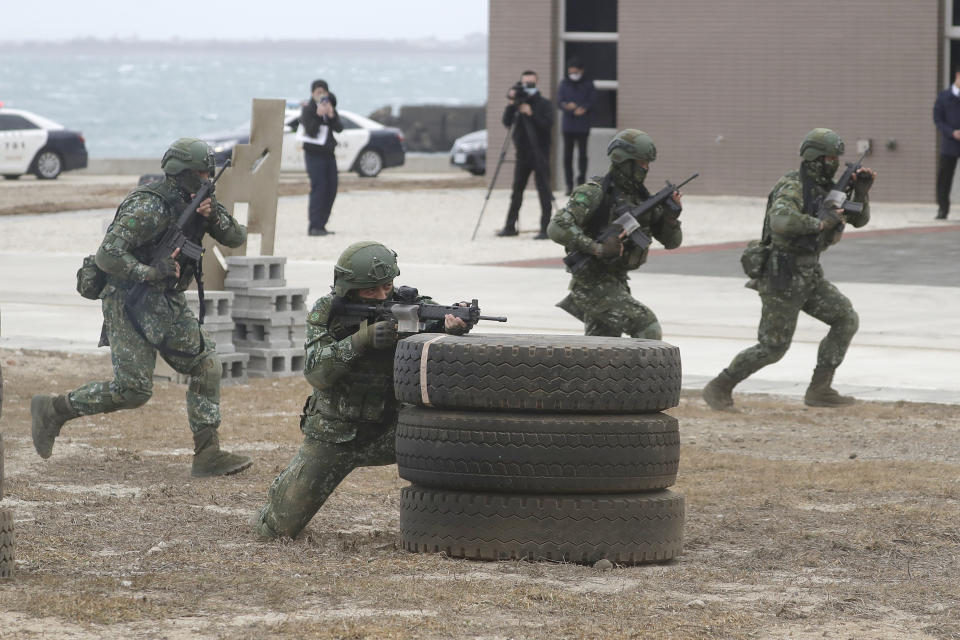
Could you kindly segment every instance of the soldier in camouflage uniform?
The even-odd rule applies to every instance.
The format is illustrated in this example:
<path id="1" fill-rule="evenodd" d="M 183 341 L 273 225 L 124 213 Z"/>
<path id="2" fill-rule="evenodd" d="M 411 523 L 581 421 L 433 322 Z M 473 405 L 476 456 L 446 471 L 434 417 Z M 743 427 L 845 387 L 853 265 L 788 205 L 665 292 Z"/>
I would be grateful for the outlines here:
<path id="1" fill-rule="evenodd" d="M 643 264 L 647 260 L 648 248 L 641 248 L 620 237 L 613 237 L 601 245 L 593 239 L 615 218 L 618 207 L 639 204 L 651 196 L 643 184 L 651 163 L 656 159 L 656 149 L 650 136 L 642 131 L 628 129 L 618 133 L 608 146 L 607 153 L 611 163 L 608 173 L 601 178 L 594 178 L 574 190 L 566 206 L 555 215 L 548 228 L 549 237 L 570 252 L 577 251 L 588 253 L 596 257 L 582 270 L 572 275 L 569 294 L 558 306 L 585 323 L 585 335 L 620 337 L 623 333 L 636 338 L 661 339 L 662 331 L 654 312 L 631 296 L 627 273 Z M 639 221 L 642 232 L 660 241 L 668 250 L 681 246 L 682 233 L 677 215 L 662 205 L 649 210 Z M 680 192 L 673 195 L 676 204 L 680 204 Z"/>
<path id="2" fill-rule="evenodd" d="M 195 275 L 196 265 L 173 254 L 158 266 L 147 265 L 154 246 L 214 171 L 214 156 L 208 145 L 199 139 L 183 138 L 173 143 L 160 162 L 165 175 L 164 181 L 138 187 L 123 200 L 96 255 L 96 264 L 106 275 L 106 284 L 100 294 L 104 319 L 103 333 L 111 349 L 114 380 L 90 382 L 64 395 L 35 395 L 31 402 L 33 444 L 41 457 L 48 458 L 63 424 L 76 417 L 139 407 L 150 399 L 157 351 L 173 369 L 190 377 L 186 400 L 189 423 L 196 447 L 191 471 L 195 477 L 237 473 L 253 464 L 249 458 L 220 451 L 217 432 L 220 422 L 220 388 L 221 366 L 212 337 L 202 329 L 186 304 L 184 292 Z M 199 244 L 206 232 L 225 246 L 238 247 L 246 240 L 246 228 L 235 220 L 221 204 L 211 197 L 200 204 L 197 211 L 206 221 L 191 239 Z M 124 300 L 131 287 L 142 282 L 151 284 L 140 308 L 125 308 Z"/>
<path id="3" fill-rule="evenodd" d="M 366 302 L 371 304 L 397 299 L 392 282 L 399 272 L 395 253 L 380 243 L 366 241 L 352 244 L 341 255 L 335 268 L 333 293 L 319 299 L 308 314 L 304 374 L 314 389 L 305 402 L 300 424 L 305 437 L 301 449 L 269 488 L 269 502 L 253 516 L 251 523 L 259 539 L 297 536 L 350 471 L 361 466 L 378 466 L 396 463 L 395 432 L 399 408 L 393 389 L 393 359 L 398 337 L 396 321 L 387 318 L 346 327 L 331 309 L 336 297 L 354 303 Z M 461 335 L 469 329 L 463 320 L 448 314 L 444 320 L 432 323 L 424 330 Z M 435 304 L 431 299 L 419 296 L 418 302 Z"/>
<path id="4" fill-rule="evenodd" d="M 808 406 L 835 407 L 854 403 L 854 398 L 841 395 L 831 387 L 835 370 L 841 363 L 860 322 L 849 299 L 825 278 L 819 262 L 820 254 L 841 239 L 844 223 L 849 223 L 858 228 L 866 225 L 870 217 L 868 193 L 876 175 L 871 169 L 863 168 L 854 175 L 852 181 L 852 201 L 863 203 L 863 212 L 846 214 L 841 210 L 834 211 L 828 220 L 822 220 L 816 215 L 824 196 L 834 187 L 833 178 L 839 166 L 839 157 L 844 151 L 844 143 L 834 131 L 820 128 L 808 133 L 799 149 L 802 161 L 799 171 L 789 172 L 779 180 L 769 195 L 763 230 L 763 242 L 770 248 L 763 275 L 754 282 L 762 300 L 762 313 L 758 331 L 758 343 L 737 355 L 728 367 L 706 385 L 702 394 L 708 405 L 717 410 L 733 409 L 732 391 L 735 385 L 763 367 L 781 359 L 791 344 L 800 310 L 831 326 L 828 334 L 820 343 L 816 367 L 804 399 Z"/>

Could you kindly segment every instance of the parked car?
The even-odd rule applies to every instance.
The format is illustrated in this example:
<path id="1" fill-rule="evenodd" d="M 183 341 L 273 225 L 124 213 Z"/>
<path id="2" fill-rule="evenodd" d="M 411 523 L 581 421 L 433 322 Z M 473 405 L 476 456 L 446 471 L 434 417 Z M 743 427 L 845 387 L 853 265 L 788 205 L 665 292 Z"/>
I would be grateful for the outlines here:
<path id="1" fill-rule="evenodd" d="M 64 171 L 85 168 L 89 162 L 84 137 L 78 132 L 67 129 L 62 125 L 29 111 L 0 107 L 0 174 L 6 179 L 16 179 L 27 172 L 41 179 L 54 179 Z"/>
<path id="2" fill-rule="evenodd" d="M 353 171 L 364 177 L 375 177 L 382 169 L 403 165 L 405 161 L 405 146 L 402 131 L 392 127 L 387 127 L 368 118 L 352 112 L 338 109 L 344 131 L 334 134 L 338 144 L 334 149 L 339 173 Z M 300 106 L 289 102 L 284 117 L 284 129 L 280 171 L 305 171 L 302 143 L 296 139 L 296 132 L 299 125 Z M 231 132 L 201 136 L 213 148 L 218 166 L 232 156 L 233 146 L 249 142 L 250 126 L 249 122 Z"/>
<path id="3" fill-rule="evenodd" d="M 487 130 L 480 130 L 463 135 L 455 140 L 450 152 L 450 163 L 466 170 L 475 175 L 484 175 L 486 168 Z"/>

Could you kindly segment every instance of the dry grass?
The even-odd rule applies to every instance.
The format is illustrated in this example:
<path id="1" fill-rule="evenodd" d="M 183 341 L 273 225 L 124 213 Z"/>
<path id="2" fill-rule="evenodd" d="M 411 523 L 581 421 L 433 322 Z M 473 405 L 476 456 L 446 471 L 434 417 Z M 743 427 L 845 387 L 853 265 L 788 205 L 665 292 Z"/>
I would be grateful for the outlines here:
<path id="1" fill-rule="evenodd" d="M 399 489 L 404 485 L 393 466 L 355 470 L 296 542 L 255 543 L 245 521 L 264 499 L 268 485 L 300 445 L 297 414 L 308 385 L 301 379 L 259 380 L 247 387 L 223 390 L 224 440 L 228 447 L 256 456 L 255 467 L 239 476 L 201 481 L 189 477 L 190 437 L 185 421 L 183 387 L 158 383 L 153 400 L 141 410 L 79 419 L 68 424 L 49 461 L 38 459 L 29 440 L 29 395 L 64 390 L 93 377 L 109 377 L 108 359 L 0 351 L 7 385 L 2 426 L 6 440 L 7 502 L 17 510 L 18 577 L 0 585 L 0 636 L 7 637 L 337 638 L 960 638 L 960 474 L 960 419 L 954 406 L 864 403 L 839 411 L 809 409 L 771 397 L 739 398 L 741 413 L 714 414 L 691 394 L 672 413 L 682 421 L 683 453 L 677 489 L 687 495 L 686 552 L 677 562 L 603 572 L 578 565 L 518 562 L 477 563 L 403 552 L 397 545 Z"/>

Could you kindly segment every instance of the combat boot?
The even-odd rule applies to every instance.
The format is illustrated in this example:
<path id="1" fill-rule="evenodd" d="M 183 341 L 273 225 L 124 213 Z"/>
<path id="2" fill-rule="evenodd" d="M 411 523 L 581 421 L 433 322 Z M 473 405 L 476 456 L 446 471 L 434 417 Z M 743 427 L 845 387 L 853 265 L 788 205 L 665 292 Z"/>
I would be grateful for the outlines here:
<path id="1" fill-rule="evenodd" d="M 195 453 L 192 465 L 191 474 L 195 477 L 206 477 L 236 474 L 248 468 L 253 464 L 251 458 L 227 452 L 220 449 L 218 437 L 216 429 L 208 428 L 194 434 L 195 448 Z"/>
<path id="2" fill-rule="evenodd" d="M 811 382 L 804 396 L 804 403 L 809 406 L 822 407 L 836 407 L 849 405 L 855 402 L 854 397 L 841 395 L 831 387 L 835 369 L 836 368 L 817 366 L 814 371 Z"/>
<path id="3" fill-rule="evenodd" d="M 70 405 L 67 396 L 35 395 L 31 400 L 32 437 L 35 448 L 38 454 L 45 459 L 50 458 L 55 440 L 65 422 L 80 416 Z"/>
<path id="4" fill-rule="evenodd" d="M 731 394 L 733 389 L 739 381 L 730 376 L 725 369 L 705 386 L 702 393 L 704 399 L 709 406 L 714 410 L 727 411 L 733 410 L 734 404 Z"/>

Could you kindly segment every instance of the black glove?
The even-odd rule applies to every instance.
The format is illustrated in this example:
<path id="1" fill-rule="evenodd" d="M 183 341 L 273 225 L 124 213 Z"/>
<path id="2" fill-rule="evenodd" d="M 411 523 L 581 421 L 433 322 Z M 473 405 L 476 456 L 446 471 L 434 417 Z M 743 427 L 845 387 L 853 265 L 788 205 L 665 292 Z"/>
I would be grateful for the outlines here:
<path id="1" fill-rule="evenodd" d="M 145 281 L 152 282 L 175 282 L 178 276 L 178 266 L 176 260 L 171 257 L 166 257 L 159 262 L 157 266 L 149 267 L 146 273 Z"/>
<path id="2" fill-rule="evenodd" d="M 385 320 L 370 324 L 363 322 L 357 332 L 350 337 L 354 348 L 360 353 L 362 353 L 371 348 L 376 349 L 384 349 L 393 347 L 396 343 L 398 339 L 397 323 L 393 320 Z"/>
<path id="3" fill-rule="evenodd" d="M 613 258 L 622 255 L 623 247 L 622 240 L 616 235 L 612 235 L 601 242 L 595 243 L 593 249 L 594 254 L 598 257 L 603 258 Z"/>
<path id="4" fill-rule="evenodd" d="M 857 195 L 866 195 L 874 182 L 874 176 L 870 172 L 862 170 L 856 174 L 856 179 L 854 182 L 854 190 Z"/>

